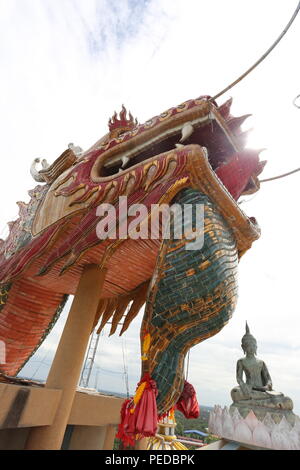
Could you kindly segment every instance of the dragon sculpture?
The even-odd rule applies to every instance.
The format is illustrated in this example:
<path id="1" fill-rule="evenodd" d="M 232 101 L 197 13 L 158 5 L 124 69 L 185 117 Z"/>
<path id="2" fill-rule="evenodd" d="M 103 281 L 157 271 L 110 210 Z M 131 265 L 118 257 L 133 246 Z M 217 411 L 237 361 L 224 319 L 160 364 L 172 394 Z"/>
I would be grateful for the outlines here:
<path id="1" fill-rule="evenodd" d="M 109 132 L 87 151 L 71 145 L 51 166 L 45 162 L 41 171 L 32 166 L 32 175 L 41 183 L 28 193 L 31 198 L 28 204 L 19 201 L 19 219 L 9 223 L 10 232 L 8 238 L 0 241 L 0 339 L 6 342 L 6 363 L 0 366 L 2 374 L 15 376 L 43 341 L 58 317 L 68 295 L 75 293 L 83 267 L 88 264 L 96 264 L 108 268 L 94 326 L 100 332 L 107 322 L 111 322 L 111 334 L 115 333 L 120 320 L 124 319 L 120 334 L 123 334 L 146 302 L 141 330 L 142 358 L 142 375 L 149 374 L 157 386 L 157 410 L 161 414 L 167 411 L 176 403 L 182 392 L 184 384 L 183 368 L 185 356 L 189 348 L 219 332 L 232 316 L 237 300 L 237 270 L 239 259 L 259 237 L 260 231 L 254 218 L 248 218 L 240 208 L 237 201 L 242 194 L 251 194 L 259 189 L 258 176 L 266 163 L 259 160 L 259 152 L 245 148 L 246 134 L 242 132 L 241 125 L 248 116 L 234 117 L 230 114 L 231 100 L 220 106 L 206 95 L 170 109 L 140 125 L 124 107 L 119 115 L 115 114 L 109 121 Z M 129 236 L 119 239 L 99 239 L 96 229 L 100 219 L 96 209 L 103 203 L 114 204 L 119 228 L 125 223 L 121 216 L 119 196 L 126 196 L 128 207 L 141 202 L 148 209 L 147 218 L 153 204 L 202 205 L 204 209 L 203 248 L 196 250 L 187 249 L 192 239 L 163 238 L 161 233 L 156 239 L 133 239 Z M 177 222 L 173 216 L 171 223 L 173 230 Z M 194 215 L 190 223 L 195 228 Z"/>

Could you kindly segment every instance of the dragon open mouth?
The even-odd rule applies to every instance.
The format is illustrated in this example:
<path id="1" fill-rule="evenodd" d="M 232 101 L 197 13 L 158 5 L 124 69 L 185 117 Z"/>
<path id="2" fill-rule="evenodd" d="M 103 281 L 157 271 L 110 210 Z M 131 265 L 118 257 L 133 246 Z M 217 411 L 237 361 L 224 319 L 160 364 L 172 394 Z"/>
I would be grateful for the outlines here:
<path id="1" fill-rule="evenodd" d="M 150 128 L 143 131 L 149 135 L 141 141 L 131 143 L 134 138 L 134 130 L 119 135 L 121 146 L 116 146 L 112 152 L 108 151 L 99 161 L 95 175 L 97 180 L 104 180 L 119 175 L 164 153 L 192 144 L 196 144 L 206 149 L 208 160 L 212 168 L 219 176 L 224 173 L 224 169 L 231 160 L 233 156 L 238 154 L 243 159 L 243 152 L 247 153 L 244 148 L 245 134 L 241 132 L 240 126 L 249 115 L 238 118 L 228 118 L 222 116 L 222 108 L 217 109 L 209 107 L 204 111 L 195 113 L 189 110 L 174 121 L 172 126 L 166 126 L 164 120 L 155 129 L 151 129 L 151 121 L 147 122 Z M 259 182 L 257 177 L 264 165 L 259 165 L 256 171 L 249 175 L 242 192 L 244 194 L 250 194 L 259 190 Z M 225 170 L 227 174 L 231 172 L 230 165 Z M 131 137 L 127 142 L 126 137 Z M 226 182 L 221 178 L 226 187 Z"/>
<path id="2" fill-rule="evenodd" d="M 126 108 L 120 114 L 121 120 L 117 120 L 116 113 L 110 124 L 110 135 L 90 150 L 98 150 L 102 152 L 95 161 L 91 171 L 91 178 L 94 183 L 106 183 L 127 173 L 143 167 L 158 158 L 159 155 L 167 155 L 170 151 L 191 145 L 198 145 L 204 149 L 210 165 L 236 201 L 241 194 L 250 194 L 256 192 L 259 188 L 259 181 L 257 177 L 261 172 L 265 162 L 260 162 L 258 157 L 259 151 L 249 151 L 245 146 L 247 135 L 241 128 L 242 124 L 249 115 L 235 117 L 230 114 L 231 99 L 218 108 L 216 102 L 210 102 L 206 97 L 188 101 L 176 108 L 172 108 L 142 125 L 132 121 L 125 121 Z M 239 175 L 236 179 L 233 175 Z"/>
<path id="3" fill-rule="evenodd" d="M 230 138 L 229 134 L 211 111 L 208 115 L 192 120 L 168 130 L 154 137 L 145 143 L 139 146 L 121 153 L 104 161 L 100 169 L 100 177 L 108 177 L 120 173 L 162 153 L 191 144 L 197 144 L 207 149 L 209 162 L 214 170 L 219 166 L 226 162 L 226 157 L 230 156 L 237 150 Z M 220 143 L 220 140 L 227 140 L 228 144 L 225 153 L 224 148 Z"/>

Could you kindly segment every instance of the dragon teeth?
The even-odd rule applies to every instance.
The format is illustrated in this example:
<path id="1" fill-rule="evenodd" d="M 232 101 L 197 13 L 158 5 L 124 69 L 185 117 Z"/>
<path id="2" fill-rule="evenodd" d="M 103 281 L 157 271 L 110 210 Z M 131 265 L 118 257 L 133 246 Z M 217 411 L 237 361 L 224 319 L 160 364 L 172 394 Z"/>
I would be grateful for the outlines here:
<path id="1" fill-rule="evenodd" d="M 122 159 L 122 163 L 121 168 L 124 168 L 126 166 L 130 159 L 128 158 L 130 157 L 123 156 Z"/>
<path id="2" fill-rule="evenodd" d="M 180 142 L 184 142 L 186 140 L 193 134 L 194 130 L 194 128 L 191 122 L 186 122 L 188 123 L 185 123 L 182 129 L 182 135 L 180 141 Z"/>
<path id="3" fill-rule="evenodd" d="M 202 149 L 206 157 L 208 158 L 208 149 L 206 147 L 202 146 Z"/>

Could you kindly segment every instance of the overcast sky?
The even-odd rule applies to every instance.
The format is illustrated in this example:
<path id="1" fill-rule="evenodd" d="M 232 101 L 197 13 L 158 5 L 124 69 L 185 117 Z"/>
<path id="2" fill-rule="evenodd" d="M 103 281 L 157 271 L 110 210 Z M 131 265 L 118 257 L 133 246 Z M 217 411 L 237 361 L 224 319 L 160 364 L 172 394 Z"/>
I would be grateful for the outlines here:
<path id="1" fill-rule="evenodd" d="M 297 6 L 297 1 L 254 0 L 247 2 L 235 0 L 82 0 L 0 0 L 0 92 L 1 164 L 1 207 L 0 238 L 7 234 L 6 222 L 17 217 L 16 200 L 28 201 L 27 191 L 36 185 L 28 171 L 33 158 L 42 157 L 54 162 L 70 141 L 86 149 L 107 132 L 107 119 L 124 103 L 141 122 L 188 99 L 204 94 L 214 95 L 236 78 L 261 56 L 280 34 Z M 296 412 L 300 413 L 300 338 L 299 271 L 300 267 L 299 240 L 299 199 L 300 173 L 275 182 L 265 183 L 255 197 L 248 197 L 241 207 L 261 225 L 262 235 L 240 262 L 239 277 L 239 303 L 232 319 L 221 333 L 191 350 L 188 380 L 196 387 L 200 405 L 230 404 L 230 391 L 236 383 L 235 368 L 237 359 L 242 356 L 240 341 L 244 332 L 246 318 L 258 342 L 258 355 L 268 364 L 275 390 L 283 392 L 294 400 Z M 267 148 L 261 158 L 269 160 L 263 177 L 272 176 L 299 167 L 299 136 L 300 110 L 293 106 L 293 99 L 300 94 L 299 66 L 300 16 L 283 40 L 266 60 L 242 82 L 218 100 L 219 105 L 230 97 L 234 97 L 233 114 L 254 114 L 243 127 L 254 128 L 248 142 L 248 147 Z M 141 320 L 141 314 L 127 332 L 124 339 L 101 336 L 97 358 L 98 384 L 102 389 L 124 392 L 122 344 L 129 374 L 130 392 L 134 392 L 140 369 L 138 324 Z M 45 379 L 66 315 L 65 311 L 52 333 L 21 373 Z M 95 375 L 90 385 L 96 382 Z"/>

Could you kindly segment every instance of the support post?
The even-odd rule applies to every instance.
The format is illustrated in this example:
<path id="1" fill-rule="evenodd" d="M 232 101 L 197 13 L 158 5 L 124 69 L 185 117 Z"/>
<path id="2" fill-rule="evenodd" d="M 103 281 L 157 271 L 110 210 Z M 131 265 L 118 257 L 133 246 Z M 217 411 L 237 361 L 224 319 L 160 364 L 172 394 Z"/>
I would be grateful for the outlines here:
<path id="1" fill-rule="evenodd" d="M 29 450 L 60 450 L 70 414 L 87 346 L 98 304 L 106 273 L 106 269 L 101 268 L 97 265 L 87 265 L 83 270 L 71 308 L 50 370 L 46 384 L 46 388 L 58 389 L 62 390 L 62 397 L 53 422 L 51 426 L 38 427 L 30 431 L 25 448 Z"/>
<path id="2" fill-rule="evenodd" d="M 103 449 L 101 450 L 111 450 L 113 449 L 114 441 L 116 433 L 116 426 L 111 424 L 106 426 L 106 433 L 103 445 Z"/>
<path id="3" fill-rule="evenodd" d="M 104 441 L 106 436 L 106 426 L 74 426 L 73 432 L 68 450 L 102 450 Z"/>

